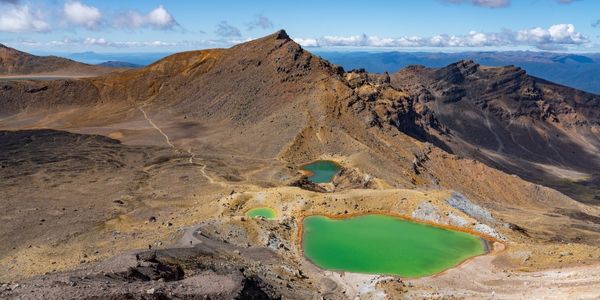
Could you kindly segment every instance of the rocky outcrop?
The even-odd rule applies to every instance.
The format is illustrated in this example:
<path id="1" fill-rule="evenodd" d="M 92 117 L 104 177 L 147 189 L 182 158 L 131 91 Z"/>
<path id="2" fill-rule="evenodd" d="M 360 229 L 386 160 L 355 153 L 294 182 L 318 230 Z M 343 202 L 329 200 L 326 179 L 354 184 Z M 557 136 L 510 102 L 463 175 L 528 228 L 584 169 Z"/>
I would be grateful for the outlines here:
<path id="1" fill-rule="evenodd" d="M 302 176 L 298 179 L 292 182 L 290 185 L 302 188 L 307 190 L 324 193 L 332 192 L 350 189 L 377 189 L 379 186 L 374 177 L 361 171 L 356 168 L 341 167 L 340 172 L 334 177 L 330 183 L 314 183 L 309 180 L 307 176 Z"/>
<path id="2" fill-rule="evenodd" d="M 559 97 L 557 91 L 565 92 L 568 88 L 552 84 L 546 81 L 530 76 L 522 69 L 514 66 L 500 67 L 483 67 L 472 61 L 461 61 L 439 69 L 430 69 L 418 66 L 407 67 L 392 76 L 392 86 L 405 89 L 410 95 L 424 103 L 430 102 L 434 99 L 443 103 L 454 103 L 466 99 L 476 105 L 479 109 L 488 111 L 500 118 L 507 120 L 512 120 L 522 117 L 526 117 L 541 121 L 560 122 L 571 125 L 580 124 L 584 120 L 590 124 L 597 124 L 599 115 L 597 108 L 600 103 L 600 96 L 594 95 L 571 89 L 571 93 L 566 93 Z M 591 108 L 597 107 L 588 112 L 585 107 Z"/>
<path id="3" fill-rule="evenodd" d="M 441 216 L 438 208 L 430 202 L 423 202 L 419 204 L 412 214 L 412 217 L 418 220 L 420 220 L 435 223 L 441 223 Z"/>
<path id="4" fill-rule="evenodd" d="M 600 166 L 600 155 L 589 153 L 600 153 L 600 96 L 557 85 L 528 75 L 523 69 L 514 66 L 498 67 L 482 66 L 472 61 L 460 61 L 441 68 L 427 68 L 420 66 L 411 66 L 391 75 L 390 87 L 405 93 L 411 107 L 401 120 L 408 122 L 398 126 L 401 130 L 418 139 L 427 141 L 449 152 L 481 161 L 490 166 L 538 183 L 548 185 L 583 201 L 593 201 L 594 197 L 553 183 L 565 179 L 539 166 L 561 164 L 565 172 L 575 171 L 593 175 Z M 589 181 L 582 189 L 592 186 L 597 189 L 598 185 Z M 411 117 L 413 110 L 418 116 Z M 585 163 L 578 158 L 586 157 Z"/>
<path id="5" fill-rule="evenodd" d="M 443 134 L 446 130 L 438 121 L 435 116 L 429 108 L 418 101 L 418 98 L 412 97 L 402 89 L 396 88 L 390 84 L 391 80 L 389 74 L 368 74 L 363 70 L 354 70 L 345 74 L 345 79 L 349 87 L 353 89 L 354 93 L 347 104 L 356 114 L 364 114 L 367 126 L 374 127 L 390 126 L 408 135 L 423 141 L 432 140 L 437 140 L 430 134 L 430 130 L 434 130 L 439 134 Z"/>
<path id="6" fill-rule="evenodd" d="M 490 212 L 482 207 L 472 202 L 459 192 L 454 192 L 451 197 L 446 200 L 446 203 L 455 208 L 461 211 L 467 215 L 473 218 L 482 222 L 495 222 L 495 220 L 492 216 Z"/>

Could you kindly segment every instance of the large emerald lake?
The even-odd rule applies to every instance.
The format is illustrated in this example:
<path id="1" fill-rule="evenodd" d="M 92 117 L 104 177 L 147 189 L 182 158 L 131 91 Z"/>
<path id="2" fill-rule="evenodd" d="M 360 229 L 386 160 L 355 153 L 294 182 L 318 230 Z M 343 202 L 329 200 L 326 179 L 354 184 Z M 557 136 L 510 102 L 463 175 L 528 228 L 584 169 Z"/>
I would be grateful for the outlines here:
<path id="1" fill-rule="evenodd" d="M 341 219 L 334 219 L 323 216 L 308 216 L 303 221 L 303 236 L 302 240 L 304 255 L 319 267 L 326 269 L 362 273 L 395 275 L 403 277 L 421 277 L 435 274 L 456 266 L 468 258 L 482 254 L 486 251 L 485 243 L 480 237 L 463 232 L 446 229 L 389 216 L 372 214 L 352 217 Z"/>

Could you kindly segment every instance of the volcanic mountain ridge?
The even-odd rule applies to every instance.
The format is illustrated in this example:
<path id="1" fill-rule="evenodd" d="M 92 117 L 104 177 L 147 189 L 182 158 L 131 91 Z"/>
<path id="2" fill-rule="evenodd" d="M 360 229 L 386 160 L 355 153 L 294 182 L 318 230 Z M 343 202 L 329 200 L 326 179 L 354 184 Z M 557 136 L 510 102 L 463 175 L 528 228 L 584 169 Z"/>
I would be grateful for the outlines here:
<path id="1" fill-rule="evenodd" d="M 89 78 L 62 80 L 0 81 L 0 127 L 4 131 L 0 173 L 7 198 L 2 204 L 8 226 L 2 227 L 1 236 L 21 236 L 4 245 L 0 259 L 3 280 L 22 279 L 54 270 L 66 272 L 21 282 L 27 287 L 44 286 L 49 295 L 78 295 L 79 291 L 63 281 L 104 273 L 73 282 L 90 288 L 88 296 L 112 295 L 145 297 L 138 292 L 159 280 L 181 282 L 184 291 L 165 283 L 160 286 L 183 296 L 192 286 L 210 283 L 219 278 L 228 284 L 228 293 L 237 294 L 249 284 L 274 297 L 305 298 L 321 294 L 340 299 L 381 288 L 391 295 L 409 293 L 418 298 L 438 292 L 484 298 L 491 289 L 510 295 L 516 292 L 514 285 L 504 286 L 504 282 L 533 280 L 518 270 L 536 271 L 598 262 L 597 207 L 577 202 L 555 190 L 523 180 L 548 180 L 547 185 L 575 189 L 578 200 L 591 202 L 598 191 L 590 181 L 598 162 L 598 97 L 530 77 L 517 68 L 487 68 L 465 60 L 438 70 L 412 66 L 395 74 L 371 74 L 358 70 L 348 72 L 311 54 L 281 32 L 227 49 L 195 51 L 172 55 L 145 68 Z M 435 279 L 412 280 L 408 291 L 393 279 L 374 277 L 363 282 L 369 289 L 354 288 L 353 276 L 344 277 L 317 268 L 302 258 L 297 220 L 309 214 L 341 215 L 383 210 L 441 224 L 459 225 L 503 242 L 508 246 L 465 265 Z M 318 159 L 337 160 L 344 169 L 323 194 L 291 186 L 300 179 L 299 165 Z M 246 220 L 239 215 L 256 205 L 268 205 L 282 214 L 278 222 Z M 564 291 L 593 292 L 599 283 L 592 280 L 577 287 L 565 285 Z M 122 251 L 149 247 L 160 249 L 127 256 Z M 155 268 L 165 274 L 135 278 L 125 274 L 152 273 Z M 587 268 L 577 274 L 586 280 L 596 276 Z M 460 278 L 468 273 L 475 281 L 472 286 Z M 450 284 L 432 291 L 430 287 L 446 281 Z M 540 291 L 524 288 L 517 291 L 532 294 Z M 188 231 L 187 227 L 201 229 L 201 233 Z M 173 224 L 185 233 L 175 234 Z M 17 297 L 21 290 L 6 292 Z M 206 294 L 216 292 L 208 284 Z"/>

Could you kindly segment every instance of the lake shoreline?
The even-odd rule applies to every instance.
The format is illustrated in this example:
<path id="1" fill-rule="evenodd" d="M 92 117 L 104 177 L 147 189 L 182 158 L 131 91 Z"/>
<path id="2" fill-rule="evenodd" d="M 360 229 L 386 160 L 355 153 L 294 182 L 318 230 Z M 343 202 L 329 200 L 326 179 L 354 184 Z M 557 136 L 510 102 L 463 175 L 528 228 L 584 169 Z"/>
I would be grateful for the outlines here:
<path id="1" fill-rule="evenodd" d="M 459 227 L 447 224 L 442 224 L 426 221 L 418 220 L 412 217 L 389 211 L 385 211 L 369 210 L 370 211 L 339 214 L 334 214 L 304 213 L 296 220 L 298 227 L 297 245 L 302 257 L 319 269 L 329 271 L 345 273 L 350 273 L 371 275 L 388 276 L 409 279 L 413 279 L 438 276 L 467 263 L 478 257 L 486 255 L 495 254 L 506 249 L 506 245 L 498 239 L 468 228 Z M 483 249 L 482 253 L 472 256 L 460 261 L 455 265 L 451 267 L 430 275 L 418 276 L 402 276 L 395 274 L 353 272 L 340 269 L 336 269 L 322 268 L 305 254 L 304 247 L 304 222 L 305 218 L 313 216 L 320 216 L 336 220 L 346 219 L 365 215 L 381 215 L 396 218 L 414 223 L 430 226 L 446 230 L 452 230 L 470 234 L 476 236 L 482 244 Z M 495 246 L 497 242 L 498 247 Z"/>

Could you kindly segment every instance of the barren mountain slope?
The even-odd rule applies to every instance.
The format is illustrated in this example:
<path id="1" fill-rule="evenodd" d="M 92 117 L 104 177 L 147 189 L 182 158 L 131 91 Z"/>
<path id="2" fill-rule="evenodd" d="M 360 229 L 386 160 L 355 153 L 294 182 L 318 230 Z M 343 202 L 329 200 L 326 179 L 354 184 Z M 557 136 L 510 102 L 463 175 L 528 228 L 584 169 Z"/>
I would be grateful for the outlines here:
<path id="1" fill-rule="evenodd" d="M 240 140 L 237 146 L 259 153 L 264 153 L 255 143 L 247 144 L 270 133 L 272 141 L 260 145 L 271 148 L 269 154 L 272 158 L 312 117 L 320 118 L 329 102 L 319 99 L 329 97 L 320 92 L 324 89 L 333 89 L 340 81 L 333 81 L 332 76 L 338 76 L 339 70 L 304 51 L 284 33 L 277 34 L 229 49 L 200 51 L 175 54 L 143 69 L 108 75 L 91 79 L 46 82 L 40 81 L 18 82 L 4 82 L 0 99 L 4 107 L 2 114 L 12 114 L 25 111 L 31 112 L 17 118 L 32 127 L 59 126 L 66 129 L 72 124 L 75 128 L 85 126 L 94 126 L 143 117 L 140 109 L 146 110 L 151 118 L 165 118 L 168 124 L 164 130 L 168 133 L 173 125 L 174 135 L 181 134 L 197 126 L 209 126 L 232 141 Z M 43 121 L 35 113 L 39 111 L 44 111 Z M 54 119 L 46 110 L 57 112 Z M 71 113 L 65 108 L 76 108 Z M 80 110 L 90 110 L 83 115 Z M 225 141 L 219 136 L 219 144 Z M 273 132 L 274 127 L 280 130 Z M 126 133 L 123 139 L 127 141 Z"/>
<path id="2" fill-rule="evenodd" d="M 417 66 L 404 69 L 392 76 L 392 85 L 405 90 L 422 105 L 426 106 L 435 116 L 435 121 L 445 128 L 439 134 L 443 145 L 455 153 L 482 161 L 491 166 L 558 189 L 581 201 L 596 203 L 600 196 L 598 181 L 600 166 L 600 96 L 561 86 L 527 75 L 524 70 L 513 67 L 483 67 L 471 61 L 462 61 L 440 69 L 429 69 Z"/>
<path id="3" fill-rule="evenodd" d="M 309 298 L 323 295 L 333 299 L 377 297 L 382 292 L 394 297 L 407 292 L 416 297 L 430 297 L 437 292 L 427 280 L 409 280 L 408 286 L 394 278 L 322 271 L 304 258 L 299 241 L 301 216 L 324 213 L 338 215 L 375 211 L 384 211 L 453 226 L 458 217 L 464 229 L 482 234 L 495 241 L 492 252 L 460 267 L 467 273 L 483 269 L 486 275 L 469 285 L 449 272 L 438 276 L 448 284 L 444 295 L 462 294 L 469 298 L 482 298 L 498 288 L 497 296 L 518 293 L 535 298 L 554 286 L 552 281 L 540 283 L 540 289 L 509 289 L 496 284 L 511 276 L 519 285 L 531 279 L 522 270 L 546 272 L 548 268 L 597 264 L 600 257 L 598 208 L 580 203 L 556 191 L 499 171 L 475 160 L 455 156 L 435 146 L 453 151 L 465 139 L 444 122 L 442 115 L 414 93 L 417 79 L 344 71 L 303 50 L 281 30 L 272 35 L 227 49 L 198 51 L 175 54 L 145 68 L 93 78 L 75 80 L 0 82 L 0 129 L 13 131 L 3 133 L 5 156 L 1 156 L 2 189 L 7 193 L 1 218 L 8 221 L 4 232 L 22 232 L 0 256 L 0 281 L 21 279 L 22 288 L 0 291 L 0 296 L 41 295 L 42 291 L 50 297 L 146 297 L 150 288 L 159 295 L 223 298 L 250 291 L 265 293 L 272 297 Z M 320 192 L 300 188 L 299 165 L 317 159 L 334 159 L 342 165 L 343 172 Z M 580 275 L 581 285 L 562 283 L 558 292 L 592 293 L 600 284 L 586 268 Z M 244 219 L 244 212 L 256 206 L 270 206 L 280 214 L 276 221 Z M 576 121 L 592 120 L 597 117 L 590 112 Z M 55 132 L 23 131 L 51 127 Z M 82 227 L 65 229 L 66 225 L 79 222 Z M 87 209 L 84 215 L 73 210 Z"/>
<path id="4" fill-rule="evenodd" d="M 100 66 L 95 66 L 77 62 L 69 59 L 53 56 L 37 56 L 22 52 L 4 45 L 0 44 L 0 76 L 13 75 L 44 75 L 67 76 L 91 76 L 103 74 L 119 70 L 120 69 Z"/>

